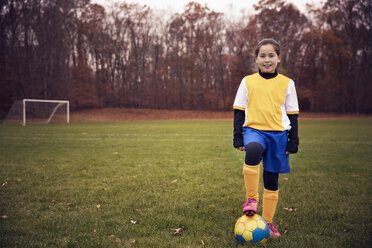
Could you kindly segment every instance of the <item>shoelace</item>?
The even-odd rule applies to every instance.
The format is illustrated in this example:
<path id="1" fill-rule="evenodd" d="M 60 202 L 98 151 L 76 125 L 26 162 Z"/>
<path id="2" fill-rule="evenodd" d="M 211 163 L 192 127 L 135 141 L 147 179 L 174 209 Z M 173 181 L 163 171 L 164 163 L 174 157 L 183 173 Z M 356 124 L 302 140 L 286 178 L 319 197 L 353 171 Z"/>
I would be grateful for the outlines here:
<path id="1" fill-rule="evenodd" d="M 244 206 L 248 205 L 252 203 L 256 203 L 257 201 L 257 200 L 253 198 L 249 198 L 251 199 L 247 199 L 249 200 L 245 203 L 244 203 L 242 207 L 246 207 Z"/>

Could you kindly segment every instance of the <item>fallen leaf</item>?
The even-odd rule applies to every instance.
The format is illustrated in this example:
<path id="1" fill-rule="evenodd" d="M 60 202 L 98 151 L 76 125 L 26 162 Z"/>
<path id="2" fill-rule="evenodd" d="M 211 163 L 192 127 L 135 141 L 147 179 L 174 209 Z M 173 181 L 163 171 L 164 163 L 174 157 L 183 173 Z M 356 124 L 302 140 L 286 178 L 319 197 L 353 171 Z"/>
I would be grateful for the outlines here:
<path id="1" fill-rule="evenodd" d="M 109 235 L 109 238 L 115 238 L 115 235 Z"/>
<path id="2" fill-rule="evenodd" d="M 95 233 L 98 231 L 95 229 L 92 231 Z"/>
<path id="3" fill-rule="evenodd" d="M 96 208 L 99 209 L 101 208 L 101 205 L 100 204 L 96 204 Z"/>
<path id="4" fill-rule="evenodd" d="M 174 229 L 171 230 L 175 231 L 173 233 L 173 235 L 177 235 L 180 234 L 181 230 L 185 227 L 183 225 L 182 227 Z"/>
<path id="5" fill-rule="evenodd" d="M 117 238 L 116 241 L 117 243 L 121 243 L 121 242 L 120 238 Z"/>
<path id="6" fill-rule="evenodd" d="M 164 183 L 164 184 L 159 185 L 162 187 L 167 187 L 167 184 Z"/>
<path id="7" fill-rule="evenodd" d="M 85 169 L 81 171 L 83 172 L 82 173 L 86 174 L 87 172 L 87 170 Z"/>
<path id="8" fill-rule="evenodd" d="M 201 242 L 204 247 L 205 245 L 205 243 L 202 239 Z"/>
<path id="9" fill-rule="evenodd" d="M 284 181 L 288 181 L 290 179 L 286 178 L 283 178 Z"/>
<path id="10" fill-rule="evenodd" d="M 55 204 L 57 203 L 57 200 L 51 200 L 50 203 Z"/>
<path id="11" fill-rule="evenodd" d="M 287 234 L 288 230 L 286 230 L 285 229 L 284 234 Z"/>
<path id="12" fill-rule="evenodd" d="M 132 240 L 131 243 L 133 245 L 137 244 L 136 243 L 136 240 Z"/>
<path id="13" fill-rule="evenodd" d="M 177 181 L 177 179 L 176 179 L 172 181 L 172 183 L 176 183 Z"/>
<path id="14" fill-rule="evenodd" d="M 9 217 L 6 215 L 2 215 L 1 218 L 6 219 Z"/>
<path id="15" fill-rule="evenodd" d="M 20 182 L 23 180 L 20 178 L 18 178 L 17 181 Z"/>
<path id="16" fill-rule="evenodd" d="M 114 152 L 111 154 L 117 155 L 118 153 L 119 152 Z"/>
<path id="17" fill-rule="evenodd" d="M 73 204 L 71 203 L 66 203 L 67 206 L 71 206 Z"/>
<path id="18" fill-rule="evenodd" d="M 284 208 L 282 209 L 290 212 L 298 211 L 297 210 L 296 208 L 295 208 Z"/>
<path id="19" fill-rule="evenodd" d="M 131 220 L 131 223 L 134 225 L 138 222 L 134 220 Z"/>

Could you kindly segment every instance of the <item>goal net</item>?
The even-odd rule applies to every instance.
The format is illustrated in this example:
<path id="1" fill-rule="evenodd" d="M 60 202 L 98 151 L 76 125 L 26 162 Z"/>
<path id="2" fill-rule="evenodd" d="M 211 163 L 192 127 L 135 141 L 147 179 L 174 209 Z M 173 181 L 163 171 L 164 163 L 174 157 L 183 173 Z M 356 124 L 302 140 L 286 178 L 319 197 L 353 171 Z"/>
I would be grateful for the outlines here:
<path id="1" fill-rule="evenodd" d="M 69 123 L 69 101 L 59 100 L 50 100 L 28 99 L 22 99 L 24 100 L 15 101 L 3 122 L 5 124 L 20 124 L 24 125 L 32 123 Z"/>

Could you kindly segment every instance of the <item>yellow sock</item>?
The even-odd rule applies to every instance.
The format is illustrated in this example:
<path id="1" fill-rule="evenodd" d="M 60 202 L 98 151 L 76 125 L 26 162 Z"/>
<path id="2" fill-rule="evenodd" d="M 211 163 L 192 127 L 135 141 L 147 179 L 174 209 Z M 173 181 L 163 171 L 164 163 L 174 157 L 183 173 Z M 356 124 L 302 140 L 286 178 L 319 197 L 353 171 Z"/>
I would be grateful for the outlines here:
<path id="1" fill-rule="evenodd" d="M 246 192 L 247 199 L 251 198 L 255 198 L 258 202 L 259 198 L 258 187 L 259 183 L 259 179 L 260 169 L 259 165 L 252 166 L 248 165 L 245 164 L 243 169 L 244 181 Z"/>
<path id="2" fill-rule="evenodd" d="M 272 223 L 273 218 L 275 214 L 276 208 L 278 202 L 279 196 L 279 190 L 273 191 L 265 189 L 264 188 L 263 199 L 263 210 L 262 217 L 265 219 L 267 223 Z"/>

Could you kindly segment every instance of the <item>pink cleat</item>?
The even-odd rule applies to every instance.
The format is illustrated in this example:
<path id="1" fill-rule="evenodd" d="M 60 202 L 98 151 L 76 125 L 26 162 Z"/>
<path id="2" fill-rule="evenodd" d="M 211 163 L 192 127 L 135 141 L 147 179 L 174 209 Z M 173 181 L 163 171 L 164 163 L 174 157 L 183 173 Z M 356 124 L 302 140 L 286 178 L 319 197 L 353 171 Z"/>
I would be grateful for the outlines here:
<path id="1" fill-rule="evenodd" d="M 258 203 L 256 199 L 254 198 L 250 198 L 242 205 L 243 211 L 243 213 L 248 216 L 253 216 L 257 211 L 258 207 Z"/>
<path id="2" fill-rule="evenodd" d="M 281 235 L 277 229 L 276 229 L 278 225 L 274 223 L 269 223 L 268 226 L 269 226 L 270 236 L 274 238 L 280 238 L 281 236 Z"/>

